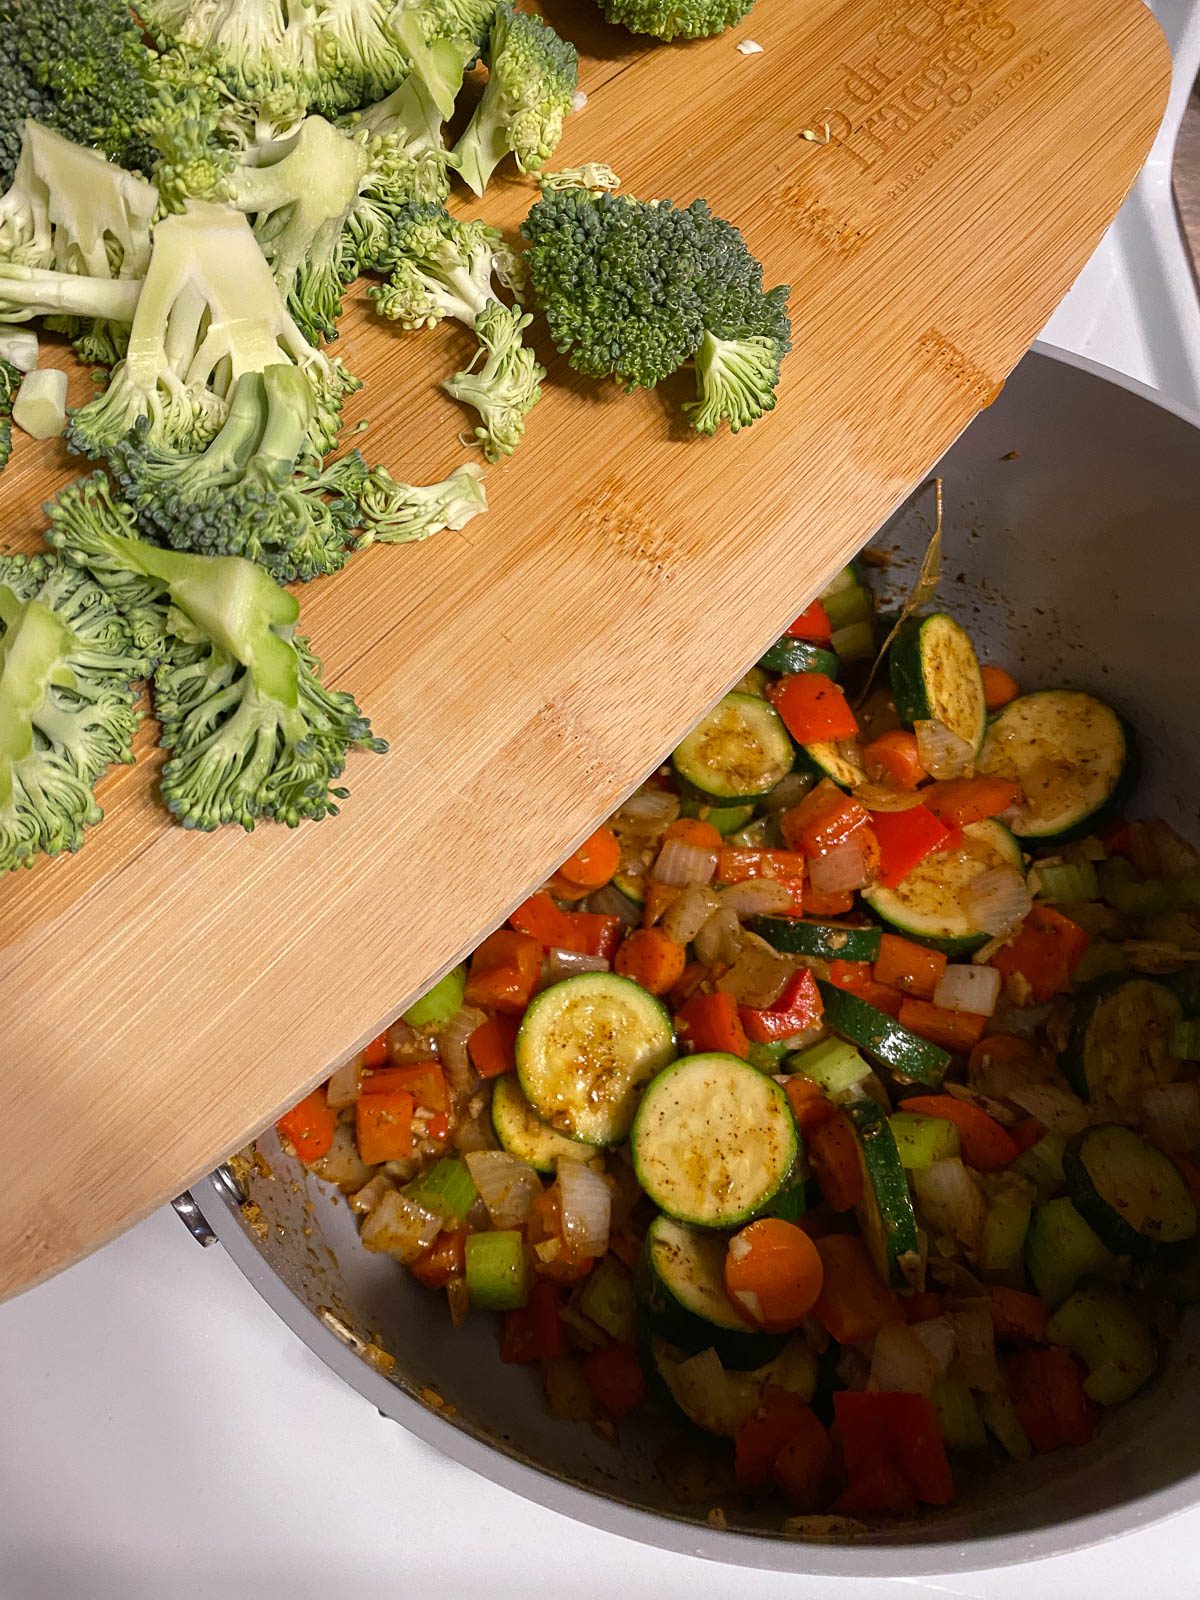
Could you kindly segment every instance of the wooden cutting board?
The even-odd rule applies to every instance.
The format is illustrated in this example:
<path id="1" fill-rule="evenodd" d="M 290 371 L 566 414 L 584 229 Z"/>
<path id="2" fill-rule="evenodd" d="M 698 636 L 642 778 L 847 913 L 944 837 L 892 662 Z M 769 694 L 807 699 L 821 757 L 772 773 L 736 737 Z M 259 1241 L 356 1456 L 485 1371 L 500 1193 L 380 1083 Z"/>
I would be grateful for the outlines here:
<path id="1" fill-rule="evenodd" d="M 680 420 L 687 377 L 633 397 L 580 379 L 558 360 L 517 457 L 487 474 L 490 514 L 420 547 L 374 549 L 302 592 L 302 623 L 334 684 L 352 689 L 392 752 L 350 757 L 344 815 L 326 823 L 197 837 L 170 823 L 157 798 L 153 726 L 143 730 L 143 759 L 101 784 L 106 819 L 77 858 L 44 861 L 0 881 L 0 1000 L 5 1111 L 0 1123 L 0 1295 L 33 1284 L 107 1240 L 226 1156 L 377 1031 L 504 915 L 628 792 L 867 538 L 1001 386 L 1109 224 L 1149 146 L 1164 106 L 1171 71 L 1163 39 L 1139 0 L 761 0 L 740 28 L 699 45 L 650 48 L 599 22 L 589 0 L 546 0 L 549 18 L 581 47 L 586 107 L 571 119 L 555 165 L 605 159 L 640 196 L 702 197 L 742 227 L 770 282 L 791 282 L 795 341 L 775 413 L 738 437 L 694 438 Z M 435 388 L 472 348 L 461 329 L 402 335 L 353 303 L 338 348 L 366 384 L 349 414 L 373 419 L 364 449 L 410 481 L 431 481 L 461 461 L 463 414 Z M 42 500 L 79 470 L 60 445 L 20 441 L 1 486 L 5 543 L 36 549 Z M 533 192 L 515 178 L 495 183 L 483 211 L 514 230 Z"/>

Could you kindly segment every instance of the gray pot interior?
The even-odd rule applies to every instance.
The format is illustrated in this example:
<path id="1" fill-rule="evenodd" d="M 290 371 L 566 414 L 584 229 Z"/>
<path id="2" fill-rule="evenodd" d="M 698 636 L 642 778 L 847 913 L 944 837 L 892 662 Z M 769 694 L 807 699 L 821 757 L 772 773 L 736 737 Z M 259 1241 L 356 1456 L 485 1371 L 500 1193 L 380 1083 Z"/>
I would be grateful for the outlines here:
<path id="1" fill-rule="evenodd" d="M 904 1575 L 975 1568 L 1053 1554 L 1110 1535 L 1193 1502 L 1200 1472 L 1200 1415 L 1194 1378 L 1200 1317 L 1189 1323 L 1169 1369 L 1138 1399 L 1107 1419 L 1094 1445 L 989 1474 L 981 1494 L 959 1473 L 965 1493 L 948 1513 L 894 1526 L 849 1545 L 802 1543 L 780 1536 L 777 1519 L 740 1517 L 719 1448 L 709 1463 L 696 1451 L 684 1483 L 676 1465 L 658 1470 L 663 1451 L 673 1460 L 681 1437 L 667 1420 L 621 1428 L 620 1445 L 547 1415 L 536 1371 L 500 1365 L 492 1320 L 480 1317 L 453 1334 L 442 1297 L 428 1294 L 390 1261 L 364 1253 L 345 1203 L 275 1148 L 266 1150 L 269 1169 L 244 1178 L 253 1208 L 245 1214 L 213 1183 L 201 1192 L 213 1225 L 249 1277 L 303 1339 L 381 1410 L 483 1474 L 580 1519 L 657 1544 L 715 1559 L 799 1572 Z M 1193 541 L 1200 530 L 1200 435 L 1195 424 L 1085 365 L 1034 352 L 1021 364 L 1000 396 L 945 456 L 944 604 L 959 615 L 988 656 L 1017 670 L 1024 687 L 1066 683 L 1094 689 L 1127 715 L 1142 736 L 1145 776 L 1138 805 L 1200 838 L 1200 742 L 1193 737 L 1199 691 Z M 927 489 L 895 515 L 873 542 L 895 555 L 887 580 L 902 592 L 910 582 L 932 525 L 933 495 Z M 386 1376 L 355 1343 L 372 1339 L 397 1358 Z M 706 1514 L 718 1505 L 727 1513 L 729 1532 L 709 1527 Z"/>

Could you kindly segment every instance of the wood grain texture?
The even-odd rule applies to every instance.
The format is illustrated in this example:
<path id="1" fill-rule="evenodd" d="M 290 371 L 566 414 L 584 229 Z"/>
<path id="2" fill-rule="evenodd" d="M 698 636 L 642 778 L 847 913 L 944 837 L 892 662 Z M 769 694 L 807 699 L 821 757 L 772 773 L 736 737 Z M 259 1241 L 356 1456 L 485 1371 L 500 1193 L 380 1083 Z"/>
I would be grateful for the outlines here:
<path id="1" fill-rule="evenodd" d="M 570 121 L 556 164 L 610 160 L 633 193 L 704 198 L 743 227 L 771 282 L 791 282 L 795 340 L 775 413 L 739 437 L 694 438 L 678 414 L 686 377 L 634 397 L 583 382 L 558 362 L 517 457 L 487 474 L 491 513 L 422 547 L 373 549 L 302 593 L 302 623 L 334 684 L 352 689 L 392 752 L 349 760 L 350 798 L 337 821 L 199 838 L 169 823 L 156 796 L 157 753 L 102 783 L 106 819 L 77 858 L 45 862 L 0 882 L 0 970 L 6 1115 L 0 1128 L 0 1294 L 36 1282 L 114 1235 L 229 1153 L 383 1025 L 515 904 L 666 752 L 909 491 L 1003 383 L 1111 220 L 1153 138 L 1170 81 L 1166 48 L 1141 0 L 804 0 L 763 0 L 735 33 L 691 47 L 649 48 L 599 23 L 586 0 L 544 8 L 582 47 L 587 107 Z M 462 415 L 435 387 L 471 347 L 461 331 L 406 336 L 372 321 L 356 298 L 338 348 L 366 384 L 349 417 L 371 416 L 366 452 L 416 482 L 442 475 L 461 459 Z M 6 543 L 36 548 L 42 499 L 75 471 L 60 446 L 21 443 L 1 485 Z M 496 182 L 484 210 L 514 230 L 531 198 L 528 182 Z M 749 36 L 765 50 L 744 58 L 734 44 Z M 799 136 L 828 124 L 826 146 Z"/>

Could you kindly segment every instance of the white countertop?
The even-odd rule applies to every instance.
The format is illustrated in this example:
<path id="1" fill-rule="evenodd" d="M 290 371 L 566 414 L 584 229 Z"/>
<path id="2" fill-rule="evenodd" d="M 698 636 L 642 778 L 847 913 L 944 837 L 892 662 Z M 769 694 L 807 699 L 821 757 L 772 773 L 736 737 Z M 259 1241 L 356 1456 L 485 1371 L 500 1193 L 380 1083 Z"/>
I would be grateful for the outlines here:
<path id="1" fill-rule="evenodd" d="M 385 1420 L 323 1367 L 261 1301 L 218 1246 L 203 1253 L 170 1211 L 162 1211 L 89 1261 L 0 1310 L 0 1600 L 323 1600 L 364 1593 L 418 1600 L 530 1600 L 531 1595 L 583 1600 L 692 1600 L 705 1584 L 726 1600 L 809 1600 L 851 1590 L 848 1584 L 709 1567 L 692 1558 L 659 1553 L 570 1522 L 472 1476 Z M 1181 367 L 1164 327 L 1136 293 L 1146 248 L 1145 215 L 1163 220 L 1161 160 L 1132 197 L 1126 236 L 1115 229 L 1048 332 L 1058 341 L 1184 397 L 1200 372 L 1200 349 Z M 1195 1600 L 1198 1578 L 1186 1552 L 1200 1547 L 1200 1508 L 1112 1544 L 1035 1566 L 940 1579 L 855 1584 L 855 1600 L 908 1592 L 992 1599 L 1022 1593 L 1068 1600 L 1145 1592 L 1160 1600 Z M 1158 0 L 1158 12 L 1179 12 L 1183 0 Z"/>

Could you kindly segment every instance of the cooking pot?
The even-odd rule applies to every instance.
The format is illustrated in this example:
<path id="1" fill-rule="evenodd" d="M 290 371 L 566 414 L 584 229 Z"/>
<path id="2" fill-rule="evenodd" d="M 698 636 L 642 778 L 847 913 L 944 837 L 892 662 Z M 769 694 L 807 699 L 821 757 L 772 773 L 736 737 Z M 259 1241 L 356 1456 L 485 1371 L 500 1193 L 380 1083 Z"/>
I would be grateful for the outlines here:
<path id="1" fill-rule="evenodd" d="M 478 1316 L 453 1333 L 443 1297 L 429 1294 L 391 1261 L 359 1247 L 354 1217 L 335 1191 L 308 1178 L 269 1138 L 240 1195 L 225 1169 L 198 1186 L 194 1196 L 212 1229 L 265 1300 L 322 1359 L 374 1406 L 459 1462 L 537 1502 L 583 1521 L 666 1549 L 759 1568 L 867 1578 L 969 1570 L 1055 1555 L 1167 1515 L 1200 1499 L 1200 1392 L 1193 1371 L 1200 1349 L 1200 1308 L 1161 1374 L 1139 1397 L 1107 1418 L 1092 1445 L 993 1470 L 947 1511 L 889 1525 L 846 1544 L 802 1542 L 781 1533 L 779 1517 L 743 1517 L 693 1456 L 687 1500 L 676 1470 L 660 1470 L 670 1424 L 621 1425 L 620 1445 L 548 1414 L 536 1370 L 499 1364 L 494 1319 Z M 1128 716 L 1142 736 L 1145 771 L 1137 805 L 1196 837 L 1200 795 L 1200 638 L 1197 617 L 1200 523 L 1200 421 L 1092 364 L 1043 347 L 1025 358 L 998 399 L 953 446 L 937 469 L 946 484 L 942 604 L 962 619 L 986 655 L 1014 666 L 1024 686 L 1067 684 L 1093 689 Z M 932 497 L 926 492 L 899 510 L 874 543 L 895 554 L 887 579 L 901 589 L 926 546 Z"/>

